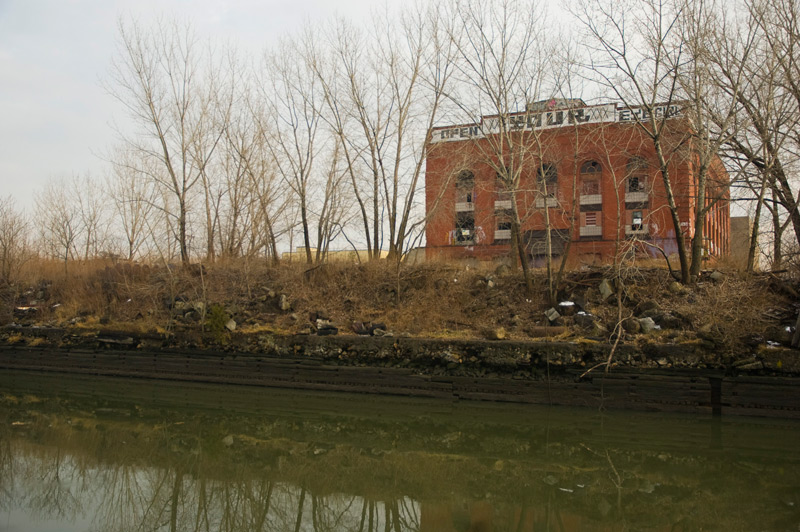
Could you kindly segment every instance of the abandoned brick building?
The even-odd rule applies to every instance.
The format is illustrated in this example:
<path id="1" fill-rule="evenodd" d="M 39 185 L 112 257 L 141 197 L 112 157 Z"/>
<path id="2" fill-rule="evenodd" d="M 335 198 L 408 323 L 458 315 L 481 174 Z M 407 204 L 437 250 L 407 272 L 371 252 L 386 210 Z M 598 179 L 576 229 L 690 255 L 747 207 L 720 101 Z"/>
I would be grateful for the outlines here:
<path id="1" fill-rule="evenodd" d="M 566 251 L 569 265 L 611 262 L 615 253 L 632 252 L 653 257 L 677 253 L 674 225 L 668 207 L 666 192 L 653 144 L 637 122 L 643 111 L 610 104 L 587 106 L 580 99 L 542 101 L 508 118 L 513 128 L 500 128 L 495 117 L 483 117 L 480 123 L 434 129 L 426 162 L 427 258 L 494 260 L 510 257 L 512 233 L 512 196 L 515 200 L 520 222 L 520 241 L 532 266 L 542 265 L 546 256 L 546 227 L 550 225 L 551 254 L 557 261 Z M 667 116 L 664 141 L 672 190 L 687 245 L 694 234 L 694 215 L 698 206 L 697 152 L 692 147 L 689 123 L 677 105 L 655 107 L 655 117 Z M 728 254 L 730 226 L 728 175 L 718 157 L 709 168 L 705 205 L 708 209 L 704 232 L 704 250 L 710 257 Z M 500 157 L 513 158 L 520 166 L 519 179 L 510 186 L 497 172 Z M 502 143 L 500 129 L 506 130 Z"/>

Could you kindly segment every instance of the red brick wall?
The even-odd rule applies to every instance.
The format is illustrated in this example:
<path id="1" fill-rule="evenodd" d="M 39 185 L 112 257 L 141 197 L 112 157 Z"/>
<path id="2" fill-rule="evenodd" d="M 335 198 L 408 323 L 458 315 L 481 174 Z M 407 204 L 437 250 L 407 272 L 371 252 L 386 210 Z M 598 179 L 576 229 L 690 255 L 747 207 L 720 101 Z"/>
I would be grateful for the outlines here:
<path id="1" fill-rule="evenodd" d="M 550 209 L 552 228 L 568 231 L 572 225 L 574 185 L 578 187 L 576 198 L 580 196 L 581 182 L 579 168 L 585 161 L 596 160 L 602 167 L 601 179 L 602 210 L 596 214 L 602 230 L 600 239 L 579 238 L 578 234 L 582 219 L 579 205 L 575 207 L 576 221 L 569 262 L 573 265 L 594 259 L 608 263 L 613 257 L 617 235 L 625 242 L 625 225 L 630 223 L 632 209 L 627 209 L 624 201 L 628 161 L 635 155 L 648 161 L 648 205 L 642 211 L 649 228 L 649 241 L 671 253 L 677 253 L 674 229 L 668 209 L 665 189 L 652 143 L 636 125 L 611 123 L 586 125 L 539 132 L 537 148 L 530 149 L 530 166 L 524 169 L 516 204 L 523 218 L 522 231 L 544 229 L 543 209 L 535 209 L 535 177 L 539 162 L 555 164 L 558 171 L 558 191 L 559 207 Z M 494 243 L 496 183 L 495 171 L 486 163 L 486 153 L 492 153 L 486 139 L 430 144 L 426 165 L 426 204 L 429 220 L 426 232 L 428 257 L 491 259 L 508 255 L 510 248 L 508 243 Z M 688 150 L 673 152 L 667 138 L 667 153 L 673 153 L 669 165 L 670 178 L 684 232 L 690 237 L 693 233 L 696 185 Z M 455 208 L 457 175 L 463 170 L 470 170 L 475 176 L 474 199 L 475 243 L 467 246 L 453 241 L 456 217 Z M 728 188 L 716 186 L 713 193 L 727 198 L 714 206 L 705 227 L 716 255 L 727 253 L 729 227 Z M 715 176 L 723 182 L 728 176 L 719 160 L 714 167 Z M 670 123 L 674 138 L 681 136 L 682 120 L 676 119 Z M 650 246 L 638 245 L 641 250 L 656 257 L 656 252 Z M 533 145 L 532 133 L 524 133 L 528 145 Z M 622 222 L 618 232 L 617 223 L 619 215 Z M 618 203 L 615 187 L 620 195 Z"/>

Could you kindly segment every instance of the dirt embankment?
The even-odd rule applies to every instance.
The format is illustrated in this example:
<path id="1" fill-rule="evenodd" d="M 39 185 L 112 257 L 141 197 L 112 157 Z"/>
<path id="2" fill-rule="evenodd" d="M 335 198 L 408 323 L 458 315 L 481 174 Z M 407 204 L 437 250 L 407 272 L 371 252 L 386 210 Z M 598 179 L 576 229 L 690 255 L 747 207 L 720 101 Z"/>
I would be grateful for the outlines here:
<path id="1" fill-rule="evenodd" d="M 18 369 L 431 397 L 699 412 L 719 412 L 800 417 L 800 352 L 790 347 L 797 313 L 797 286 L 791 277 L 766 274 L 748 277 L 711 271 L 692 287 L 679 286 L 661 269 L 631 271 L 620 279 L 601 269 L 571 272 L 563 283 L 556 306 L 542 298 L 545 279 L 537 276 L 533 293 L 527 292 L 519 274 L 508 270 L 482 271 L 444 266 L 390 268 L 374 265 L 332 265 L 310 269 L 286 267 L 251 270 L 224 268 L 167 270 L 128 265 L 99 269 L 71 283 L 45 282 L 5 296 L 6 326 L 0 330 L 0 367 Z"/>
<path id="2" fill-rule="evenodd" d="M 485 270 L 438 264 L 413 266 L 373 263 L 364 265 L 330 264 L 310 268 L 295 264 L 276 266 L 233 264 L 188 268 L 174 268 L 129 264 L 88 266 L 66 278 L 37 278 L 0 290 L 0 325 L 8 327 L 0 343 L 46 343 L 41 334 L 21 332 L 28 327 L 62 330 L 54 344 L 68 347 L 75 342 L 102 342 L 103 330 L 132 339 L 130 345 L 274 353 L 324 351 L 337 362 L 376 363 L 430 360 L 470 373 L 486 370 L 486 360 L 514 361 L 498 367 L 537 367 L 528 344 L 545 342 L 536 352 L 558 353 L 547 362 L 586 368 L 608 359 L 609 346 L 616 345 L 613 363 L 638 367 L 734 368 L 745 371 L 794 372 L 799 353 L 790 347 L 798 310 L 800 284 L 788 273 L 744 276 L 734 272 L 707 272 L 690 288 L 676 283 L 663 268 L 629 269 L 620 277 L 605 267 L 566 273 L 554 306 L 544 298 L 546 279 L 542 273 L 535 275 L 533 292 L 527 291 L 520 273 L 504 267 Z M 383 345 L 410 347 L 386 349 Z"/>
<path id="3" fill-rule="evenodd" d="M 602 268 L 566 272 L 555 306 L 545 299 L 546 278 L 536 273 L 533 292 L 527 291 L 520 273 L 503 268 L 484 270 L 437 264 L 414 266 L 377 264 L 329 264 L 310 268 L 295 264 L 277 266 L 230 264 L 190 268 L 172 268 L 130 264 L 88 266 L 66 278 L 35 276 L 12 287 L 0 288 L 0 325 L 37 326 L 94 332 L 102 329 L 183 338 L 200 347 L 221 348 L 261 334 L 276 336 L 353 334 L 445 339 L 535 341 L 544 338 L 565 342 L 620 343 L 646 355 L 658 355 L 656 346 L 678 346 L 672 350 L 696 353 L 697 363 L 723 364 L 755 355 L 769 359 L 771 348 L 789 347 L 797 318 L 800 284 L 788 273 L 743 276 L 734 272 L 706 272 L 694 286 L 686 287 L 674 282 L 664 269 L 627 269 L 622 277 Z"/>

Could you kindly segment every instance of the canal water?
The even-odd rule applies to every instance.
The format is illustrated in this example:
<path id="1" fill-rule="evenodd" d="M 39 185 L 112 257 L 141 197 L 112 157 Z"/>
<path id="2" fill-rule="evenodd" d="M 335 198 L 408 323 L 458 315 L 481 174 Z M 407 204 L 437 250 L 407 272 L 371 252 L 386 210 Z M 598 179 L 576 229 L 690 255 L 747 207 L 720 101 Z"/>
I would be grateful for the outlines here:
<path id="1" fill-rule="evenodd" d="M 61 531 L 295 531 L 426 532 L 655 531 L 800 531 L 800 422 L 753 418 L 722 418 L 483 403 L 427 401 L 402 398 L 60 375 L 6 372 L 0 375 L 0 532 Z"/>

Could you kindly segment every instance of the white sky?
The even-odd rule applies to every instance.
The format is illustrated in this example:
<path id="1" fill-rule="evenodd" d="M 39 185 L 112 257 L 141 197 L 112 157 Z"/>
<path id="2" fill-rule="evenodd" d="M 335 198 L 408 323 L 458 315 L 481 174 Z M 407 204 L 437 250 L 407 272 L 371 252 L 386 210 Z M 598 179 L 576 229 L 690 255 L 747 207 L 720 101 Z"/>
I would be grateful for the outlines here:
<path id="1" fill-rule="evenodd" d="M 89 172 L 98 177 L 105 171 L 101 156 L 115 143 L 113 122 L 122 123 L 125 118 L 124 110 L 101 88 L 101 80 L 108 76 L 110 62 L 115 52 L 116 24 L 120 16 L 139 18 L 143 23 L 162 14 L 190 20 L 202 36 L 237 42 L 247 49 L 258 51 L 282 34 L 298 28 L 307 19 L 323 19 L 338 13 L 356 21 L 365 21 L 374 0 L 283 0 L 0 0 L 0 197 L 12 195 L 23 209 L 31 208 L 34 191 L 52 178 L 62 178 Z"/>

